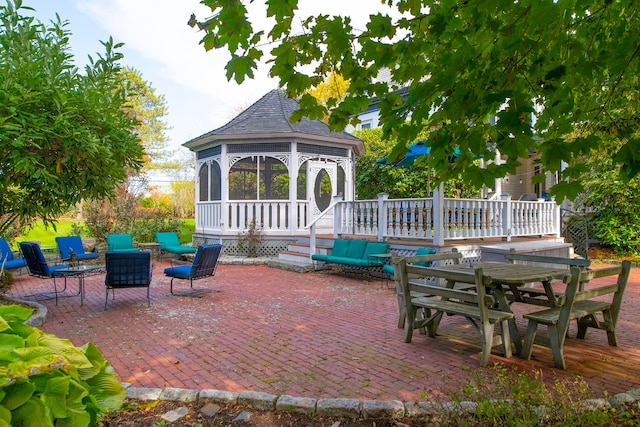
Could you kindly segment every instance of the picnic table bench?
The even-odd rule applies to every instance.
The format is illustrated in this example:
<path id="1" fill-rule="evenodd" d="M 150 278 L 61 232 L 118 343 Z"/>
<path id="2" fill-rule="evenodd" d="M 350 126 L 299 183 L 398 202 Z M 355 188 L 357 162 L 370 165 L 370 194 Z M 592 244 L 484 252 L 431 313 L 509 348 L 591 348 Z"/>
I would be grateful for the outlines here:
<path id="1" fill-rule="evenodd" d="M 441 263 L 450 262 L 454 264 L 459 264 L 463 254 L 457 252 L 454 247 L 451 253 L 442 253 L 428 252 L 420 253 L 416 252 L 416 255 L 405 257 L 406 262 L 409 264 L 428 267 L 437 265 Z M 383 268 L 388 273 L 385 267 L 389 266 L 394 276 L 399 312 L 398 328 L 405 328 L 406 314 L 405 294 L 400 282 L 400 277 L 396 275 L 396 270 L 393 263 L 390 265 L 386 264 Z M 409 275 L 409 280 L 419 284 L 428 284 L 427 280 L 432 279 L 427 277 L 413 276 Z M 425 295 L 420 292 L 411 291 L 413 297 Z M 471 286 L 468 284 L 467 288 Z"/>
<path id="2" fill-rule="evenodd" d="M 494 298 L 486 293 L 486 284 L 482 268 L 471 269 L 467 272 L 431 268 L 408 263 L 406 258 L 394 258 L 394 264 L 404 295 L 409 297 L 404 298 L 406 310 L 406 329 L 405 342 L 410 343 L 412 339 L 413 330 L 426 327 L 429 336 L 435 338 L 443 314 L 464 316 L 479 331 L 481 338 L 482 355 L 480 365 L 485 366 L 489 361 L 491 350 L 494 346 L 501 345 L 506 358 L 511 356 L 511 342 L 508 323 L 515 316 L 511 312 L 493 308 L 496 302 Z M 409 277 L 434 277 L 446 280 L 446 286 L 418 284 Z M 453 289 L 456 283 L 471 284 L 475 286 L 465 289 Z M 497 323 L 501 324 L 500 335 L 494 335 L 494 330 Z M 418 315 L 421 309 L 425 311 L 423 316 Z"/>
<path id="3" fill-rule="evenodd" d="M 622 265 L 592 270 L 583 271 L 578 267 L 572 267 L 570 275 L 565 276 L 566 289 L 559 306 L 523 315 L 529 321 L 521 356 L 528 360 L 531 356 L 533 344 L 538 344 L 551 348 L 555 367 L 566 370 L 566 364 L 563 353 L 563 348 L 570 322 L 575 319 L 579 322 L 577 338 L 584 339 L 588 328 L 606 330 L 609 346 L 617 346 L 616 327 L 618 317 L 631 266 L 630 261 L 623 261 Z M 594 279 L 617 276 L 616 282 L 612 284 L 591 284 Z M 548 329 L 548 337 L 541 337 L 537 335 L 538 324 L 546 325 Z M 588 281 L 590 285 L 587 290 L 584 286 Z M 598 298 L 608 296 L 608 299 Z"/>

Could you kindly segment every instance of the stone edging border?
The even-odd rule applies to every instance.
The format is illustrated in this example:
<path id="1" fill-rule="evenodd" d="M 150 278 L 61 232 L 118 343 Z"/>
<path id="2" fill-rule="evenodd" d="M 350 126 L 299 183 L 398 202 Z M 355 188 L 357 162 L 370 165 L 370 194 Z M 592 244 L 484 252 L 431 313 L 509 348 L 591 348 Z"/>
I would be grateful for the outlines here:
<path id="1" fill-rule="evenodd" d="M 375 400 L 364 400 L 345 398 L 321 398 L 297 397 L 286 395 L 277 395 L 263 392 L 245 391 L 240 393 L 210 389 L 200 390 L 176 388 L 136 388 L 127 383 L 122 383 L 126 390 L 126 398 L 144 401 L 163 400 L 167 401 L 212 403 L 230 405 L 240 405 L 264 411 L 280 411 L 322 416 L 354 419 L 358 418 L 369 419 L 399 419 L 405 417 L 414 417 L 438 415 L 448 412 L 474 413 L 478 404 L 470 401 L 441 403 L 437 402 L 411 402 Z M 585 400 L 581 403 L 586 410 L 593 410 L 604 407 L 617 407 L 624 404 L 640 401 L 640 388 L 617 394 L 607 399 L 602 398 Z"/>
<path id="2" fill-rule="evenodd" d="M 48 315 L 48 309 L 43 305 L 35 301 L 25 300 L 7 295 L 6 294 L 2 296 L 7 300 L 26 305 L 33 307 L 38 311 L 30 317 L 25 323 L 31 326 L 37 327 L 42 326 L 45 322 Z"/>

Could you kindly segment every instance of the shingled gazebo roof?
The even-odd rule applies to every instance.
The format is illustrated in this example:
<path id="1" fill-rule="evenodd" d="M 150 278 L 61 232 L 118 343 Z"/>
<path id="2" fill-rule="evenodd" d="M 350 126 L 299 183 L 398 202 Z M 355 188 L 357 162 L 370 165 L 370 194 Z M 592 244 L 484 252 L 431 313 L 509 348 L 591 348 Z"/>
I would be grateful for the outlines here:
<path id="1" fill-rule="evenodd" d="M 330 130 L 327 124 L 319 120 L 310 120 L 305 117 L 297 123 L 292 123 L 288 120 L 292 113 L 300 107 L 295 99 L 288 98 L 285 92 L 279 88 L 269 92 L 240 114 L 223 126 L 206 133 L 187 142 L 182 145 L 194 151 L 198 151 L 218 141 L 236 141 L 244 139 L 249 139 L 253 141 L 265 139 L 265 143 L 278 139 L 299 138 L 325 142 L 353 147 L 357 155 L 365 151 L 361 140 L 346 132 L 334 132 Z"/>

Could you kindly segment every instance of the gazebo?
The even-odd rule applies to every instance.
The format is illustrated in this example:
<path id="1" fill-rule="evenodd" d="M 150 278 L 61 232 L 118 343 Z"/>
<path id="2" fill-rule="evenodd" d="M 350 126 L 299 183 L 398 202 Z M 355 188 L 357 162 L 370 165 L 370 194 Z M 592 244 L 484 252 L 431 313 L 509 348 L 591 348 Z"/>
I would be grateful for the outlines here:
<path id="1" fill-rule="evenodd" d="M 240 253 L 239 243 L 242 235 L 254 230 L 261 235 L 260 255 L 275 256 L 299 236 L 309 235 L 308 225 L 330 206 L 334 197 L 339 196 L 346 201 L 353 201 L 355 196 L 355 157 L 365 150 L 361 140 L 345 132 L 332 132 L 323 121 L 304 118 L 294 124 L 289 121 L 291 114 L 298 109 L 297 101 L 287 97 L 283 90 L 276 89 L 268 93 L 225 125 L 184 143 L 196 156 L 196 198 L 194 244 L 214 241 L 222 243 L 226 254 Z M 317 230 L 333 233 L 333 215 L 324 215 L 315 225 Z"/>

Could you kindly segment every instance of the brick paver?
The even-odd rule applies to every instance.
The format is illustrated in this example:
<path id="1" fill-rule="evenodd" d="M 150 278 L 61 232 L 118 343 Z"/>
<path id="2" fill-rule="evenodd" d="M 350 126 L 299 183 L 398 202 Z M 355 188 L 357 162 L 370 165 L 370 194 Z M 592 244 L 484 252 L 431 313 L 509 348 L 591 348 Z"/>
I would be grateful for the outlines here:
<path id="1" fill-rule="evenodd" d="M 43 302 L 49 310 L 49 317 L 41 329 L 72 340 L 78 346 L 92 340 L 113 365 L 120 380 L 138 387 L 213 389 L 241 392 L 247 390 L 303 397 L 403 400 L 447 399 L 446 392 L 458 392 L 478 366 L 480 355 L 480 337 L 468 322 L 457 317 L 444 317 L 437 339 L 415 334 L 411 344 L 404 343 L 404 331 L 396 327 L 398 311 L 394 291 L 385 287 L 382 281 L 367 282 L 358 277 L 319 272 L 302 274 L 261 266 L 239 265 L 221 265 L 211 282 L 198 281 L 195 285 L 213 290 L 199 298 L 170 296 L 168 279 L 161 273 L 166 264 L 156 263 L 151 291 L 151 306 L 147 307 L 143 289 L 119 290 L 105 312 L 103 276 L 87 277 L 84 307 L 78 297 L 61 298 L 57 307 L 52 300 Z M 619 347 L 608 347 L 605 331 L 589 331 L 586 341 L 575 339 L 575 323 L 565 345 L 566 371 L 554 369 L 550 350 L 535 346 L 532 361 L 492 355 L 491 361 L 527 370 L 538 369 L 546 382 L 578 375 L 584 378 L 600 398 L 605 390 L 609 395 L 640 387 L 640 269 L 634 267 L 618 325 Z M 15 296 L 52 289 L 51 281 L 23 276 L 16 277 L 16 284 L 11 293 Z M 522 334 L 527 326 L 516 306 L 519 327 Z M 70 279 L 69 287 L 76 290 L 76 279 Z"/>

